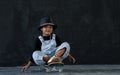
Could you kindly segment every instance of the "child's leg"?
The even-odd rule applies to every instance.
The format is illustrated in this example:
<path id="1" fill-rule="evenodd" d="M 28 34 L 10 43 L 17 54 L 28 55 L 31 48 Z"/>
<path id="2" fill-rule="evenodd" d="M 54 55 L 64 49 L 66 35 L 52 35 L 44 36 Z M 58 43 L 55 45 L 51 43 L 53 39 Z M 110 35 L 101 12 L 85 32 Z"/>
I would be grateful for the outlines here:
<path id="1" fill-rule="evenodd" d="M 61 44 L 56 51 L 55 57 L 56 56 L 57 56 L 61 58 L 62 60 L 66 58 L 67 58 L 68 54 L 69 56 L 70 51 L 70 47 L 69 43 L 65 42 Z"/>
<path id="2" fill-rule="evenodd" d="M 38 65 L 42 65 L 46 63 L 44 60 L 47 60 L 47 59 L 50 60 L 47 58 L 47 55 L 44 54 L 44 53 L 42 53 L 41 51 L 34 51 L 32 56 L 35 63 Z M 46 57 L 46 58 L 45 58 Z"/>
<path id="3" fill-rule="evenodd" d="M 60 57 L 61 58 L 62 57 L 66 50 L 66 48 L 64 48 L 59 50 L 58 50 L 55 55 L 56 57 Z"/>
<path id="4" fill-rule="evenodd" d="M 49 57 L 43 57 L 43 61 L 48 62 L 48 60 L 51 58 Z"/>
<path id="5" fill-rule="evenodd" d="M 70 50 L 70 47 L 68 43 L 66 42 L 65 42 L 61 44 L 57 49 L 54 56 L 51 58 L 50 59 L 48 62 L 48 63 L 55 62 L 62 62 L 62 60 L 66 58 L 69 54 Z"/>

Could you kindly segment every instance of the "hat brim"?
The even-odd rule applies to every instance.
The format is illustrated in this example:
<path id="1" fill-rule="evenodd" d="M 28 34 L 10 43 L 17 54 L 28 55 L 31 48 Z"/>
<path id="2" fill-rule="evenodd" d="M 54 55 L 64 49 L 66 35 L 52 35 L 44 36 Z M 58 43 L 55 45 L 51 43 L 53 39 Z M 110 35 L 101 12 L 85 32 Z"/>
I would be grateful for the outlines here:
<path id="1" fill-rule="evenodd" d="M 45 26 L 49 25 L 53 26 L 53 30 L 55 30 L 57 27 L 58 26 L 52 23 L 46 23 L 44 24 L 43 24 L 39 26 L 38 25 L 38 30 L 39 30 Z"/>

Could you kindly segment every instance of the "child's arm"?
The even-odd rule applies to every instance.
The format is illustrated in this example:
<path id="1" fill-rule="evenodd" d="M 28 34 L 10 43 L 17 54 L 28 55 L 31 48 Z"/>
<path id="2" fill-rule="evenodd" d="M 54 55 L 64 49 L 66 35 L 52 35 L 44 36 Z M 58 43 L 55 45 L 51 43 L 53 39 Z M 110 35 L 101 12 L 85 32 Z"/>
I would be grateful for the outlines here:
<path id="1" fill-rule="evenodd" d="M 32 57 L 32 56 L 31 54 L 30 59 L 26 65 L 21 68 L 23 69 L 21 69 L 23 72 L 27 70 L 31 65 L 33 62 L 34 64 L 34 61 Z M 36 37 L 35 44 L 35 49 L 33 50 L 40 50 L 41 44 L 40 40 L 37 38 Z"/>
<path id="2" fill-rule="evenodd" d="M 24 72 L 31 66 L 32 62 L 30 61 L 24 66 L 23 66 L 21 70 L 23 71 L 21 72 Z"/>

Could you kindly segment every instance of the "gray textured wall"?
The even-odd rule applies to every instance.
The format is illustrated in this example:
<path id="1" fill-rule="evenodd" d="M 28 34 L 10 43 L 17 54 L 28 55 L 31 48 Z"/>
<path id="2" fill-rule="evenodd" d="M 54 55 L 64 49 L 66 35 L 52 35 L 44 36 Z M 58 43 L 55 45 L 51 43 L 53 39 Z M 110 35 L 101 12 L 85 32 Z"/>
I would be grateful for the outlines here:
<path id="1" fill-rule="evenodd" d="M 120 59 L 119 61 L 120 53 L 120 38 L 120 21 L 119 23 L 120 17 L 120 1 L 118 0 L 1 0 L 0 3 L 0 55 L 0 66 L 9 66 L 22 65 L 26 63 L 28 59 L 34 48 L 34 38 L 39 35 L 39 32 L 37 31 L 37 27 L 39 23 L 40 18 L 44 16 L 52 16 L 57 24 L 58 24 L 58 30 L 56 30 L 56 33 L 62 37 L 62 38 L 70 43 L 71 47 L 71 54 L 75 57 L 77 61 L 76 64 L 120 64 Z M 65 61 L 66 63 L 67 64 L 71 64 L 69 63 Z"/>

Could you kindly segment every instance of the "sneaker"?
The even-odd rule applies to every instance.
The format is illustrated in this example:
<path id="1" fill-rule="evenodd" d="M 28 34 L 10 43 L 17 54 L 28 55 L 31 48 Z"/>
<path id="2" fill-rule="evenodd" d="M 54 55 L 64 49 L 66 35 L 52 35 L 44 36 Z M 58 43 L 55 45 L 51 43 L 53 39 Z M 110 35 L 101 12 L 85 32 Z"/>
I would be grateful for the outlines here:
<path id="1" fill-rule="evenodd" d="M 58 57 L 52 56 L 54 57 L 52 57 L 48 60 L 48 64 L 53 63 L 62 63 L 62 60 Z"/>

